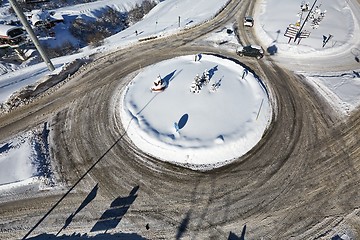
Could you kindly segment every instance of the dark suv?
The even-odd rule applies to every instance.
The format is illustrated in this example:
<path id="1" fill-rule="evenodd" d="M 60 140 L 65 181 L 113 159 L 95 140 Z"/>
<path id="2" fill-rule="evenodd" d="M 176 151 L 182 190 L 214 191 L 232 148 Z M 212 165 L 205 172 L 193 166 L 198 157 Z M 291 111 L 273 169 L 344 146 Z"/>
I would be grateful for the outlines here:
<path id="1" fill-rule="evenodd" d="M 255 58 L 260 59 L 264 56 L 264 52 L 261 46 L 253 45 L 247 45 L 249 46 L 239 47 L 236 51 L 239 56 L 246 56 L 257 57 Z"/>

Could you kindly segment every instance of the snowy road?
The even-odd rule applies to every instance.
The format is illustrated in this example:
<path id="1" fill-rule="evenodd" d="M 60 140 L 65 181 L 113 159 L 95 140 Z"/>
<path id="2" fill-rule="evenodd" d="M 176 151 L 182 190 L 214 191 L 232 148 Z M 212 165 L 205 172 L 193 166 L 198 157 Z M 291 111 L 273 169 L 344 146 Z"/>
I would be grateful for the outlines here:
<path id="1" fill-rule="evenodd" d="M 4 140 L 19 132 L 48 121 L 54 147 L 52 154 L 55 160 L 58 177 L 68 184 L 70 190 L 34 193 L 30 191 L 21 195 L 5 197 L 0 205 L 0 235 L 6 239 L 18 239 L 25 236 L 32 237 L 42 234 L 56 234 L 89 233 L 100 217 L 119 196 L 131 196 L 132 190 L 137 192 L 137 198 L 131 201 L 131 208 L 127 211 L 117 229 L 106 231 L 103 240 L 117 234 L 137 233 L 134 239 L 181 239 L 227 239 L 231 231 L 239 236 L 246 223 L 246 239 L 311 239 L 321 237 L 328 239 L 336 233 L 334 229 L 341 227 L 360 231 L 359 207 L 360 197 L 358 189 L 360 162 L 360 143 L 358 137 L 360 130 L 360 111 L 356 111 L 346 120 L 340 120 L 327 103 L 296 74 L 279 66 L 271 59 L 267 57 L 260 61 L 237 57 L 234 53 L 207 46 L 199 46 L 197 39 L 228 22 L 239 21 L 240 36 L 244 36 L 241 20 L 249 9 L 250 0 L 233 1 L 212 21 L 172 37 L 146 42 L 101 58 L 87 66 L 66 84 L 52 93 L 39 99 L 0 118 L 0 140 Z M 274 111 L 275 119 L 257 146 L 246 155 L 228 166 L 205 173 L 196 172 L 152 159 L 131 144 L 126 134 L 126 126 L 121 126 L 115 102 L 119 99 L 119 90 L 124 88 L 139 68 L 176 56 L 196 53 L 200 51 L 224 55 L 240 60 L 254 70 L 270 88 L 272 99 L 276 107 Z M 86 200 L 88 195 L 97 183 L 98 187 L 95 199 Z M 69 218 L 84 201 L 86 205 L 75 217 Z M 249 34 L 245 42 L 253 38 Z M 68 220 L 71 224 L 63 229 Z M 44 239 L 40 236 L 32 239 Z"/>

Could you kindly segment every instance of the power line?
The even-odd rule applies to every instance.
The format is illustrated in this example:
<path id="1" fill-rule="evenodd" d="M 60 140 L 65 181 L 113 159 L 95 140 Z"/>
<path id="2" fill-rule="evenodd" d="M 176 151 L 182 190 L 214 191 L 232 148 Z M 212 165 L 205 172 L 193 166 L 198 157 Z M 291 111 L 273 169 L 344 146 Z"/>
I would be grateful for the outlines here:
<path id="1" fill-rule="evenodd" d="M 294 39 L 294 42 L 296 42 L 297 38 L 299 38 L 301 34 L 301 32 L 307 21 L 309 17 L 309 16 L 311 13 L 317 1 L 318 0 L 315 0 L 309 12 L 300 28 L 297 33 Z"/>

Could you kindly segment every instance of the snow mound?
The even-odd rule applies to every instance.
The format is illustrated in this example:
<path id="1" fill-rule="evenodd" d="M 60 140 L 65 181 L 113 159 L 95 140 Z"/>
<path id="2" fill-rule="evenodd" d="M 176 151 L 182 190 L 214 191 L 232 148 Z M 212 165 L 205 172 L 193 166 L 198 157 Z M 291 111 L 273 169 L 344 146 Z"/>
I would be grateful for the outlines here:
<path id="1" fill-rule="evenodd" d="M 233 61 L 210 55 L 199 54 L 195 56 L 183 56 L 161 62 L 145 68 L 132 80 L 124 91 L 120 106 L 124 106 L 121 114 L 122 125 L 129 126 L 127 133 L 131 139 L 140 149 L 161 160 L 168 161 L 194 169 L 209 169 L 222 166 L 243 155 L 256 145 L 261 138 L 270 121 L 271 111 L 267 90 L 263 82 L 241 66 Z M 164 91 L 151 91 L 151 87 L 156 83 L 159 75 L 167 85 Z M 195 88 L 196 83 L 200 86 Z"/>

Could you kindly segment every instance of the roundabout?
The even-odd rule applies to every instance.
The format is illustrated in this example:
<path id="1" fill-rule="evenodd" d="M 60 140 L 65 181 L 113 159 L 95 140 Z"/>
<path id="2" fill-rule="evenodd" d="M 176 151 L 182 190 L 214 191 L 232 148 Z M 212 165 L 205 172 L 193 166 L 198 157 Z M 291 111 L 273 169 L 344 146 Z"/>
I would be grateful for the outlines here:
<path id="1" fill-rule="evenodd" d="M 248 69 L 228 59 L 217 57 L 213 55 L 199 54 L 198 60 L 191 55 L 178 57 L 157 63 L 141 70 L 125 89 L 119 104 L 121 106 L 120 117 L 129 137 L 140 149 L 156 158 L 193 169 L 206 170 L 222 166 L 231 162 L 246 153 L 258 143 L 270 123 L 271 113 L 268 91 L 264 83 Z M 158 75 L 164 83 L 164 88 L 160 91 L 149 90 Z"/>
<path id="2" fill-rule="evenodd" d="M 360 128 L 360 113 L 357 109 L 345 120 L 338 117 L 328 103 L 296 73 L 280 66 L 268 56 L 259 61 L 248 58 L 240 58 L 248 69 L 254 69 L 255 75 L 250 72 L 243 78 L 244 67 L 216 57 L 221 55 L 240 60 L 235 53 L 210 46 L 202 46 L 201 36 L 221 28 L 223 24 L 241 19 L 255 1 L 232 1 L 214 20 L 169 38 L 152 40 L 98 58 L 75 74 L 71 79 L 59 88 L 26 105 L 0 117 L 1 138 L 6 139 L 17 133 L 47 122 L 50 132 L 51 154 L 57 179 L 62 185 L 49 191 L 39 191 L 33 187 L 24 187 L 23 192 L 2 196 L 0 206 L 0 236 L 7 239 L 75 239 L 79 234 L 81 239 L 228 239 L 232 236 L 243 236 L 247 239 L 329 239 L 345 229 L 348 236 L 358 236 L 360 199 L 358 191 L 360 158 L 358 135 Z M 196 169 L 209 169 L 209 171 L 193 171 L 196 162 L 188 163 L 187 155 L 211 149 L 211 156 L 229 143 L 235 143 L 235 149 L 218 152 L 231 152 L 232 156 L 222 159 L 229 164 L 216 165 L 218 161 L 201 163 Z M 243 153 L 238 152 L 242 129 L 258 129 L 247 124 L 256 123 L 264 118 L 256 141 Z M 196 88 L 193 83 L 197 74 L 201 79 L 204 72 L 209 78 L 209 82 Z M 162 91 L 152 91 L 158 80 L 166 82 Z M 214 55 L 205 55 L 195 63 L 194 55 L 199 52 L 210 52 Z M 217 132 L 208 131 L 215 125 L 212 121 L 227 123 L 216 127 Z M 146 144 L 157 151 L 152 153 L 141 147 Z M 110 227 L 100 228 L 99 224 L 110 220 Z M 268 87 L 269 97 L 258 80 Z M 246 30 L 239 28 L 240 36 L 246 36 Z M 170 151 L 179 153 L 167 158 Z M 173 160 L 181 155 L 179 162 Z M 152 118 L 154 113 L 158 115 L 157 119 Z M 201 127 L 190 127 L 196 123 Z M 205 120 L 196 116 L 206 116 Z M 117 213 L 115 217 L 108 213 Z"/>

